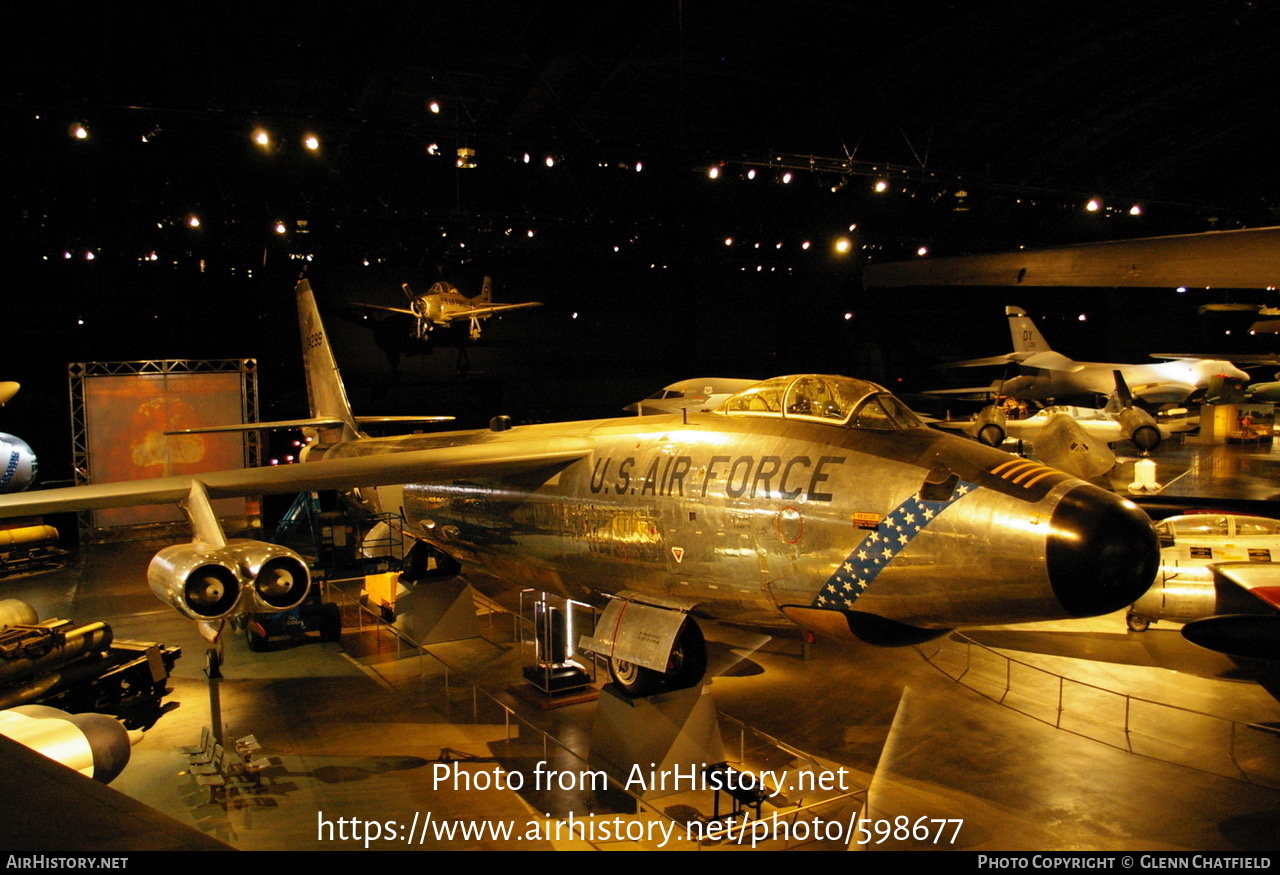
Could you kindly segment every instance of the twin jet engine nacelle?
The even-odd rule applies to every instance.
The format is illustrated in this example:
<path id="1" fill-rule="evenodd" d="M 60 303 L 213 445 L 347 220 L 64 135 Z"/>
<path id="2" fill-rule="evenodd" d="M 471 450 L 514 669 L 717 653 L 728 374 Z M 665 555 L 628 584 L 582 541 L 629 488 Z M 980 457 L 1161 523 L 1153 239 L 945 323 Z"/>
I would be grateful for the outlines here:
<path id="1" fill-rule="evenodd" d="M 156 596 L 186 616 L 196 620 L 216 620 L 239 613 L 285 611 L 298 606 L 306 597 L 310 583 L 307 565 L 297 553 L 285 547 L 252 540 L 231 540 L 223 547 L 218 548 L 199 542 L 171 546 L 157 553 L 148 567 L 148 582 Z"/>

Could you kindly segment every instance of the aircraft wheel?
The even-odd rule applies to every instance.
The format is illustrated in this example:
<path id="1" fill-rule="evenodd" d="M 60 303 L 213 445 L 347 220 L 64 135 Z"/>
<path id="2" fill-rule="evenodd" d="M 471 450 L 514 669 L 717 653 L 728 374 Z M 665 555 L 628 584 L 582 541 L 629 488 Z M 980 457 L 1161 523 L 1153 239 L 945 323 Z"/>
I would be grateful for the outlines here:
<path id="1" fill-rule="evenodd" d="M 609 665 L 611 678 L 630 698 L 638 698 L 666 690 L 678 690 L 691 687 L 701 682 L 706 672 L 707 660 L 705 640 L 700 628 L 692 618 L 687 617 L 669 658 L 666 672 L 662 673 L 621 660 L 611 659 Z"/>
<path id="2" fill-rule="evenodd" d="M 664 688 L 663 675 L 653 670 L 623 660 L 611 659 L 609 663 L 610 674 L 613 681 L 629 698 L 640 698 L 660 691 Z"/>
<path id="3" fill-rule="evenodd" d="M 1126 614 L 1126 622 L 1127 626 L 1131 631 L 1138 632 L 1145 632 L 1149 627 L 1152 619 L 1131 611 Z"/>

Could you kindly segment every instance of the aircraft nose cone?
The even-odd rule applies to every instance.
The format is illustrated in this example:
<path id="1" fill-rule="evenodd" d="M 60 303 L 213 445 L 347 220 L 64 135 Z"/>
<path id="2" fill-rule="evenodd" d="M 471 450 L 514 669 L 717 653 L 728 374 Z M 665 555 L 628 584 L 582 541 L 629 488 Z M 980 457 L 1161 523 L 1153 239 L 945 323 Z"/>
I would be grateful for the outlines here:
<path id="1" fill-rule="evenodd" d="M 1059 503 L 1052 516 L 1046 550 L 1049 579 L 1057 600 L 1073 616 L 1091 616 L 1109 613 L 1131 604 L 1149 588 L 1158 569 L 1159 551 L 1154 530 L 1147 515 L 1134 504 L 1094 486 L 1082 485 L 1068 492 Z"/>

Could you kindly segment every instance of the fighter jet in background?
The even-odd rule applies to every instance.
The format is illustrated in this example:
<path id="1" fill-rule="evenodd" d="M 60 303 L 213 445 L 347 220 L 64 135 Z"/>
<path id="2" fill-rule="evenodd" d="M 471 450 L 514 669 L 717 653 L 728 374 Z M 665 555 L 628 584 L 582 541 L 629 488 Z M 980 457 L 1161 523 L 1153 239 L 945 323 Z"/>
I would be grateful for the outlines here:
<path id="1" fill-rule="evenodd" d="M 1129 364 L 1077 362 L 1051 349 L 1034 323 L 1021 308 L 1009 305 L 1006 309 L 1014 351 L 1006 354 L 954 363 L 946 367 L 973 367 L 1017 364 L 1021 372 L 1018 376 L 996 382 L 982 389 L 946 390 L 937 394 L 988 392 L 1024 399 L 1037 400 L 1086 395 L 1109 396 L 1115 385 L 1114 371 L 1120 371 L 1135 397 L 1150 405 L 1181 403 L 1194 393 L 1207 387 L 1211 378 L 1218 375 L 1247 381 L 1248 375 L 1229 361 L 1167 355 L 1172 360 L 1155 364 Z"/>
<path id="2" fill-rule="evenodd" d="M 624 409 L 642 415 L 665 413 L 676 413 L 682 410 L 695 411 L 714 409 L 731 396 L 755 384 L 756 380 L 731 378 L 694 378 L 676 382 L 661 389 L 646 398 L 627 405 Z"/>
<path id="3" fill-rule="evenodd" d="M 1171 517 L 1155 525 L 1161 548 L 1160 569 L 1153 586 L 1127 611 L 1126 620 L 1131 631 L 1145 631 L 1152 622 L 1166 620 L 1184 623 L 1182 636 L 1201 646 L 1233 655 L 1275 660 L 1280 658 L 1280 563 L 1280 520 L 1231 514 L 1205 513 Z"/>
<path id="4" fill-rule="evenodd" d="M 505 304 L 494 304 L 491 300 L 491 279 L 485 276 L 480 294 L 473 298 L 467 297 L 451 284 L 443 281 L 435 283 L 424 293 L 414 293 L 407 283 L 401 286 L 410 303 L 409 309 L 362 303 L 354 305 L 363 308 L 412 316 L 415 320 L 413 336 L 420 340 L 427 340 L 435 326 L 447 327 L 456 322 L 468 321 L 470 325 L 469 336 L 474 341 L 481 337 L 481 321 L 499 313 L 520 309 L 541 306 L 541 302 L 528 302 Z"/>

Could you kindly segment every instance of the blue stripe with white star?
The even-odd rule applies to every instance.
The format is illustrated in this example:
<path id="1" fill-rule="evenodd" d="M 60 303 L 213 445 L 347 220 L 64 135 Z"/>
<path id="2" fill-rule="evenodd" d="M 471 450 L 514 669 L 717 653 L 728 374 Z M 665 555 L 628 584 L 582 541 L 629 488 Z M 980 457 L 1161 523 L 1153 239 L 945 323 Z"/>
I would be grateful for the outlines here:
<path id="1" fill-rule="evenodd" d="M 819 591 L 811 606 L 818 609 L 837 610 L 851 608 L 857 599 L 902 550 L 942 512 L 952 504 L 977 487 L 971 483 L 960 480 L 949 499 L 944 501 L 927 501 L 913 495 L 904 501 L 881 521 L 875 530 L 860 542 Z"/>

